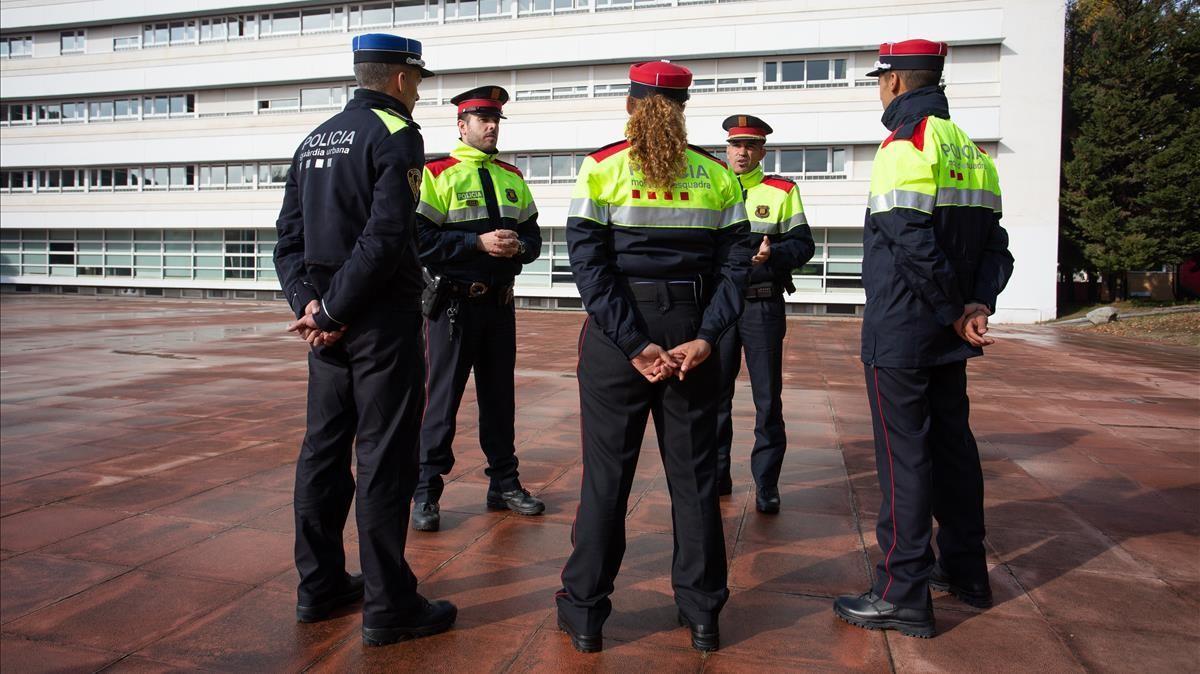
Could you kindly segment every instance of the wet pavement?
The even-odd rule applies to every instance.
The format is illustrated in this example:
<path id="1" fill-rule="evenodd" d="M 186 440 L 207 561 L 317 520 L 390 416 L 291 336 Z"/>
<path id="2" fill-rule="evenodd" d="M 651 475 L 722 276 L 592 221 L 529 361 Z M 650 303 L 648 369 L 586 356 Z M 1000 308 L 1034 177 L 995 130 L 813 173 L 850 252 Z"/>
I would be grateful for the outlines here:
<path id="1" fill-rule="evenodd" d="M 223 671 L 587 671 L 869 670 L 874 671 L 1187 671 L 1200 661 L 1200 357 L 1197 350 L 1077 334 L 1046 327 L 997 327 L 998 344 L 970 365 L 973 420 L 986 478 L 987 543 L 997 607 L 982 612 L 935 593 L 939 637 L 928 641 L 859 630 L 836 620 L 829 608 L 833 595 L 866 589 L 875 547 L 874 514 L 880 504 L 855 320 L 790 319 L 784 397 L 790 447 L 781 480 L 783 513 L 770 517 L 756 513 L 747 465 L 754 412 L 744 374 L 735 403 L 735 495 L 722 500 L 732 595 L 722 617 L 722 650 L 707 657 L 689 648 L 686 630 L 676 626 L 670 583 L 670 509 L 652 432 L 647 435 L 627 518 L 629 542 L 601 655 L 578 655 L 555 626 L 552 597 L 566 556 L 581 476 L 574 352 L 581 313 L 520 313 L 517 439 L 523 482 L 549 506 L 541 519 L 487 511 L 473 393 L 469 387 L 460 416 L 456 466 L 443 499 L 443 531 L 409 534 L 409 556 L 424 594 L 457 602 L 460 622 L 448 634 L 384 648 L 364 648 L 355 611 L 312 626 L 295 623 L 291 498 L 293 463 L 304 424 L 305 345 L 283 331 L 287 310 L 281 305 L 4 295 L 0 300 L 0 650 L 4 671 Z M 357 551 L 352 516 L 346 534 L 351 560 Z"/>

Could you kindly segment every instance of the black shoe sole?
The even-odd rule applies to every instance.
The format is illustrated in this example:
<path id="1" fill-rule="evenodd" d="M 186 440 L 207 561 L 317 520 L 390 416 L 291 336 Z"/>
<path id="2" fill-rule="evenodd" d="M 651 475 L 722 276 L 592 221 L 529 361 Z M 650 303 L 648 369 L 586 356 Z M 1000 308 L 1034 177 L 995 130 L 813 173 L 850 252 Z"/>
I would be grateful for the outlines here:
<path id="1" fill-rule="evenodd" d="M 835 606 L 833 611 L 841 620 L 857 627 L 869 630 L 894 630 L 905 636 L 927 639 L 936 636 L 936 630 L 934 625 L 917 625 L 907 622 L 892 620 L 865 620 L 848 615 L 842 612 L 839 607 Z"/>
<path id="2" fill-rule="evenodd" d="M 680 613 L 677 618 L 680 626 L 688 628 L 690 633 L 692 647 L 697 650 L 705 652 L 714 652 L 719 650 L 719 635 L 703 636 L 698 637 L 695 633 L 691 631 L 691 626 L 685 616 Z"/>
<path id="3" fill-rule="evenodd" d="M 969 591 L 948 582 L 936 581 L 931 579 L 927 582 L 931 589 L 948 593 L 954 596 L 962 602 L 970 606 L 981 609 L 985 609 L 993 607 L 994 603 L 993 598 L 990 594 L 986 595 L 982 595 L 978 593 Z"/>
<path id="4" fill-rule="evenodd" d="M 367 646 L 382 646 L 435 635 L 448 631 L 453 625 L 457 616 L 457 609 L 455 608 L 446 620 L 433 624 L 411 628 L 380 628 L 376 630 L 376 634 L 370 635 L 366 631 L 370 628 L 363 628 L 362 637 L 363 644 Z"/>
<path id="5" fill-rule="evenodd" d="M 297 605 L 296 610 L 297 621 L 303 623 L 315 623 L 331 618 L 338 609 L 357 603 L 363 599 L 363 589 L 360 587 L 354 591 L 314 606 L 305 606 Z"/>
<path id="6" fill-rule="evenodd" d="M 587 635 L 578 635 L 570 629 L 560 616 L 557 621 L 558 629 L 568 635 L 574 648 L 581 653 L 594 653 L 602 651 L 603 645 L 603 639 L 602 635 L 591 636 Z"/>
<path id="7" fill-rule="evenodd" d="M 440 521 L 424 524 L 412 523 L 412 529 L 417 531 L 428 532 L 437 532 L 440 528 Z"/>
<path id="8" fill-rule="evenodd" d="M 543 514 L 545 510 L 544 504 L 536 508 L 530 509 L 519 509 L 511 507 L 504 501 L 495 501 L 488 499 L 486 505 L 489 510 L 508 510 L 524 516 L 534 516 Z"/>
<path id="9" fill-rule="evenodd" d="M 768 514 L 778 514 L 780 511 L 780 505 L 765 505 L 761 503 L 756 502 L 756 510 L 761 513 Z"/>

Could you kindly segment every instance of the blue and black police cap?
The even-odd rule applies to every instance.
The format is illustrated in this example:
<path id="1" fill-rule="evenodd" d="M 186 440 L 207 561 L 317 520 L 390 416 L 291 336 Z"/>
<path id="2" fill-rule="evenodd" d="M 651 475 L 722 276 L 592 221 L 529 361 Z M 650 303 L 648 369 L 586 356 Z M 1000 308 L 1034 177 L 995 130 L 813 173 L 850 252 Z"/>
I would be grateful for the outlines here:
<path id="1" fill-rule="evenodd" d="M 732 115 L 723 121 L 722 128 L 728 132 L 727 141 L 744 140 L 750 140 L 765 141 L 767 135 L 774 131 L 763 119 L 749 115 Z"/>
<path id="2" fill-rule="evenodd" d="M 867 73 L 867 77 L 877 77 L 887 72 L 901 70 L 927 70 L 939 72 L 943 71 L 945 59 L 948 52 L 948 45 L 943 42 L 937 42 L 921 39 L 913 39 L 894 43 L 884 43 L 880 45 L 879 54 L 873 70 Z"/>
<path id="3" fill-rule="evenodd" d="M 474 88 L 459 94 L 451 99 L 451 103 L 457 106 L 458 114 L 471 113 L 483 116 L 491 116 L 503 119 L 507 119 L 502 113 L 502 108 L 509 100 L 510 96 L 504 88 L 492 85 Z"/>
<path id="4" fill-rule="evenodd" d="M 381 63 L 409 65 L 418 68 L 423 77 L 432 77 L 436 74 L 427 69 L 422 58 L 422 44 L 418 40 L 382 33 L 370 33 L 353 37 L 352 45 L 354 63 Z"/>

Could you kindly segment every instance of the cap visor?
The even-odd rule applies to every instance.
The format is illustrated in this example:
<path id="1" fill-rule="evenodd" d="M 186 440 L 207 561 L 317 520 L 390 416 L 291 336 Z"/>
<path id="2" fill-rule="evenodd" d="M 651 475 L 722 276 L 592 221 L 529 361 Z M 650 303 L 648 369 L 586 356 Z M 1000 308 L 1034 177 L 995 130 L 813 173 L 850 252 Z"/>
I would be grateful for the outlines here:
<path id="1" fill-rule="evenodd" d="M 869 77 L 878 77 L 887 72 L 891 72 L 891 69 L 877 69 L 869 72 L 864 76 Z"/>
<path id="2" fill-rule="evenodd" d="M 436 76 L 436 73 L 423 67 L 420 67 L 419 70 L 423 78 L 431 78 Z"/>

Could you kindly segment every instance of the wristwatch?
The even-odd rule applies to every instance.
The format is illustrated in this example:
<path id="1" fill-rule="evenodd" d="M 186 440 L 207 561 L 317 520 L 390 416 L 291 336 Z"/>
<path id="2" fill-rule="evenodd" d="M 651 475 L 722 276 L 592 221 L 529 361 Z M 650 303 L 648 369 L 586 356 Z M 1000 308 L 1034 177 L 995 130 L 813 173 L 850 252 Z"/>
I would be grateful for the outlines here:
<path id="1" fill-rule="evenodd" d="M 524 242 L 518 239 L 517 255 L 524 255 L 526 252 L 526 246 Z"/>

